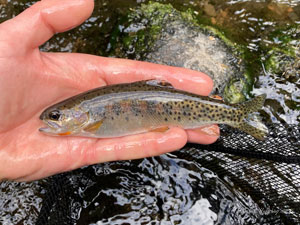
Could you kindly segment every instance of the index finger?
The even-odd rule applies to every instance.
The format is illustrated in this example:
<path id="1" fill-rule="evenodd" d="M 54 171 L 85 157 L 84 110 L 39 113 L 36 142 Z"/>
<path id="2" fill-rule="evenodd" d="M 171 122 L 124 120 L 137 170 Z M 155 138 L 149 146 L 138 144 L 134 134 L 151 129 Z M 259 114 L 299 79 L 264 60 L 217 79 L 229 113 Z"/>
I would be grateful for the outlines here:
<path id="1" fill-rule="evenodd" d="M 202 95 L 208 95 L 211 91 L 213 87 L 213 82 L 211 78 L 207 75 L 201 72 L 179 67 L 175 67 L 145 62 L 141 62 L 130 60 L 126 60 L 106 58 L 102 58 L 101 61 L 102 69 L 106 71 L 106 75 L 105 78 L 107 82 L 111 84 L 118 83 L 131 82 L 141 80 L 152 79 L 165 80 L 169 82 L 176 88 L 195 93 Z"/>
<path id="2" fill-rule="evenodd" d="M 176 88 L 201 95 L 208 95 L 211 91 L 213 87 L 213 81 L 209 76 L 201 72 L 196 71 L 184 68 L 162 65 L 151 63 L 124 59 L 100 57 L 86 54 L 64 53 L 43 53 L 43 62 L 49 65 L 47 71 L 44 71 L 47 77 L 52 76 L 52 79 L 66 79 L 66 76 L 60 76 L 60 74 L 67 74 L 68 83 L 78 90 L 78 92 L 101 86 L 106 83 L 107 84 L 127 83 L 141 80 L 156 79 L 168 81 Z M 62 71 L 53 70 L 53 63 L 56 64 L 55 68 Z"/>

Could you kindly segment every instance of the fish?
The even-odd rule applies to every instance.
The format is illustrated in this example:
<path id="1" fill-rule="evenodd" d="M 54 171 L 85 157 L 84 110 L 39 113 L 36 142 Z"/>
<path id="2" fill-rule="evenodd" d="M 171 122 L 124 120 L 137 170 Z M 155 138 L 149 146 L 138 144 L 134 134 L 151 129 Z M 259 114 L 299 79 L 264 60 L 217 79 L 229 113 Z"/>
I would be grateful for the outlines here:
<path id="1" fill-rule="evenodd" d="M 99 138 L 112 138 L 154 131 L 161 132 L 165 131 L 170 127 L 180 127 L 184 129 L 194 129 L 213 124 L 225 124 L 243 131 L 260 140 L 264 140 L 268 133 L 267 127 L 262 123 L 261 118 L 257 115 L 259 110 L 263 107 L 265 101 L 266 95 L 260 95 L 246 102 L 235 104 L 227 104 L 222 100 L 207 96 L 203 96 L 176 89 L 171 84 L 166 81 L 154 80 L 146 80 L 130 83 L 125 83 L 101 87 L 84 92 L 55 104 L 47 108 L 41 113 L 40 118 L 46 126 L 39 129 L 40 132 L 50 135 L 59 136 L 75 136 Z"/>

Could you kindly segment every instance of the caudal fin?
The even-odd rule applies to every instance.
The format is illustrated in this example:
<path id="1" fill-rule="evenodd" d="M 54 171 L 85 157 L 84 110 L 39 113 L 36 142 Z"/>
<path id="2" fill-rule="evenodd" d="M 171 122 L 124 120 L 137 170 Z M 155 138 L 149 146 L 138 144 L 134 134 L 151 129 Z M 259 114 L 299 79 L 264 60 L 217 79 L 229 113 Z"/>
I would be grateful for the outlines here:
<path id="1" fill-rule="evenodd" d="M 245 116 L 240 123 L 234 125 L 234 127 L 238 128 L 239 130 L 243 131 L 260 140 L 264 140 L 268 133 L 268 130 L 266 126 L 262 123 L 261 119 L 257 113 L 263 106 L 265 101 L 266 95 L 264 94 L 258 96 L 251 100 L 241 104 L 240 106 L 240 110 L 244 113 Z"/>

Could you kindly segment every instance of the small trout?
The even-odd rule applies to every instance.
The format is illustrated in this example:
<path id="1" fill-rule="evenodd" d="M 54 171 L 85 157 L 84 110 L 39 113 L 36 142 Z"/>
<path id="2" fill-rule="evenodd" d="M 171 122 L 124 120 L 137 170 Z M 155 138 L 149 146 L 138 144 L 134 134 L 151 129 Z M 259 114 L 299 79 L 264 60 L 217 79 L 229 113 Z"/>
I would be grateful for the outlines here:
<path id="1" fill-rule="evenodd" d="M 241 130 L 249 134 L 258 139 L 263 140 L 267 134 L 267 129 L 256 115 L 256 112 L 262 108 L 265 100 L 265 95 L 261 95 L 249 101 L 239 104 L 226 104 L 221 100 L 202 96 L 175 89 L 168 82 L 153 80 L 114 85 L 97 88 L 80 94 L 67 99 L 52 106 L 43 111 L 40 118 L 48 127 L 40 128 L 40 131 L 51 135 L 64 136 L 68 135 L 101 138 L 106 138 L 117 137 L 153 131 L 163 130 L 168 127 L 175 126 L 187 129 L 197 128 L 211 124 L 225 124 Z"/>

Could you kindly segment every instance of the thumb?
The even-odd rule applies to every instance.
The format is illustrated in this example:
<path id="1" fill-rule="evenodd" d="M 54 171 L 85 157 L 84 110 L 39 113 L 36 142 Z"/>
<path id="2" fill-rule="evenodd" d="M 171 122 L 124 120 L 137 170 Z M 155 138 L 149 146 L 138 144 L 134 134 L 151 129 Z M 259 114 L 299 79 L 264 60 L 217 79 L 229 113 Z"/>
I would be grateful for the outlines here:
<path id="1" fill-rule="evenodd" d="M 15 49 L 16 52 L 21 53 L 37 47 L 45 42 L 49 39 L 56 33 L 65 31 L 77 26 L 80 24 L 91 15 L 94 5 L 93 0 L 44 0 L 35 4 L 14 18 L 5 22 L 0 25 L 0 32 L 1 42 L 6 43 L 6 48 L 11 48 L 9 50 Z"/>

